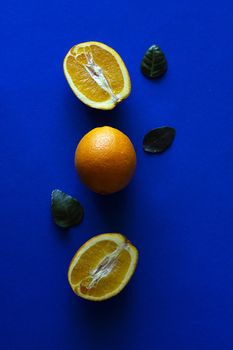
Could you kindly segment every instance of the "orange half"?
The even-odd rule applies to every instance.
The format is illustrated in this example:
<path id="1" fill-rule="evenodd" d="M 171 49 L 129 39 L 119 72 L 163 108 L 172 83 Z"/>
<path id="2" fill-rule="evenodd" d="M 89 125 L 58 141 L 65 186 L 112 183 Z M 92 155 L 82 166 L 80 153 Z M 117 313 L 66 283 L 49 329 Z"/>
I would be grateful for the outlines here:
<path id="1" fill-rule="evenodd" d="M 77 295 L 85 299 L 96 301 L 100 301 L 108 299 L 119 293 L 127 284 L 134 272 L 138 258 L 138 251 L 123 235 L 115 233 L 108 233 L 99 235 L 92 238 L 88 241 L 77 251 L 70 264 L 68 272 L 68 279 L 71 287 Z"/>
<path id="2" fill-rule="evenodd" d="M 91 107 L 99 109 L 108 110 L 113 109 L 115 106 L 129 95 L 131 90 L 131 84 L 129 75 L 126 66 L 117 52 L 108 46 L 102 43 L 93 41 L 78 44 L 71 48 L 65 57 L 63 65 L 65 75 L 69 85 L 75 94 L 82 102 Z"/>

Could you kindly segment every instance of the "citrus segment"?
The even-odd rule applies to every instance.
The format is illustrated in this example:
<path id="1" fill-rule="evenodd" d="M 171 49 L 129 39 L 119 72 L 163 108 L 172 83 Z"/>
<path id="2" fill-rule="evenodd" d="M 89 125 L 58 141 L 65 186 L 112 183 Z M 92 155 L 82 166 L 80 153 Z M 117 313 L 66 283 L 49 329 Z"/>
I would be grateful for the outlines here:
<path id="1" fill-rule="evenodd" d="M 96 45 L 92 45 L 91 47 L 93 58 L 93 59 L 99 67 L 103 67 L 103 72 L 106 77 L 108 81 L 113 94 L 119 94 L 122 90 L 124 86 L 124 79 L 120 66 L 117 61 L 115 57 L 110 53 L 100 47 Z"/>
<path id="2" fill-rule="evenodd" d="M 138 255 L 137 249 L 121 234 L 103 234 L 92 238 L 81 247 L 75 255 L 70 265 L 68 273 L 68 277 L 71 287 L 76 294 L 86 299 L 98 301 L 107 299 L 117 294 L 125 287 L 132 275 L 135 269 L 137 263 Z"/>
<path id="3" fill-rule="evenodd" d="M 88 276 L 88 271 L 94 268 L 94 266 L 98 265 L 103 258 L 108 254 L 110 254 L 116 249 L 117 245 L 115 242 L 111 241 L 107 241 L 103 240 L 105 241 L 100 241 L 96 243 L 96 244 L 92 246 L 86 251 L 85 251 L 79 259 L 79 264 L 77 264 L 74 268 L 72 272 L 71 278 L 71 282 L 72 284 L 76 284 Z"/>
<path id="4" fill-rule="evenodd" d="M 111 109 L 123 99 L 129 95 L 131 88 L 130 80 L 127 69 L 124 63 L 116 51 L 104 44 L 96 42 L 88 42 L 79 44 L 70 49 L 64 60 L 64 72 L 68 82 L 73 91 L 83 102 L 92 107 L 102 109 Z"/>

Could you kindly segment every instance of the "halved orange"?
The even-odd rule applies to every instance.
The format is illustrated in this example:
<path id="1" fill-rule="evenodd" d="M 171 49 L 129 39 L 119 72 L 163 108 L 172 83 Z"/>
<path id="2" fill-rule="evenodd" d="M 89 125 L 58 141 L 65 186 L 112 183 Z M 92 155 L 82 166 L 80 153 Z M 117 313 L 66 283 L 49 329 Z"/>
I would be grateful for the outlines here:
<path id="1" fill-rule="evenodd" d="M 96 236 L 89 240 L 77 251 L 70 264 L 68 272 L 68 279 L 71 287 L 77 295 L 85 299 L 96 301 L 100 301 L 108 299 L 119 293 L 126 285 L 134 273 L 138 258 L 138 251 L 127 238 L 120 234 L 116 233 L 109 233 Z"/>
<path id="2" fill-rule="evenodd" d="M 77 97 L 88 106 L 99 109 L 108 110 L 113 109 L 116 105 L 130 94 L 131 88 L 131 84 L 129 75 L 126 66 L 117 52 L 103 43 L 91 41 L 78 44 L 72 47 L 67 54 L 64 60 L 63 67 L 66 78 L 71 88 Z"/>

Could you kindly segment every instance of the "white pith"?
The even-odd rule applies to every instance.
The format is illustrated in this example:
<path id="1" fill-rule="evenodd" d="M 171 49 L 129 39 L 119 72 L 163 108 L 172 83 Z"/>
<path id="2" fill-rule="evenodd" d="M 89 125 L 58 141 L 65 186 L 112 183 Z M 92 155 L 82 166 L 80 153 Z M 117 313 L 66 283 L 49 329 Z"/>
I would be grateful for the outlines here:
<path id="1" fill-rule="evenodd" d="M 86 52 L 86 49 L 84 49 L 85 50 L 84 52 L 87 62 L 87 64 L 83 64 L 84 67 L 94 81 L 105 91 L 109 94 L 113 102 L 115 103 L 119 100 L 119 96 L 115 95 L 112 90 L 107 80 L 101 67 L 99 65 L 98 66 L 94 60 L 91 52 Z"/>
<path id="2" fill-rule="evenodd" d="M 92 288 L 97 284 L 99 280 L 109 275 L 113 269 L 122 250 L 125 249 L 127 250 L 127 243 L 122 243 L 121 245 L 116 248 L 117 249 L 104 258 L 94 270 L 90 272 L 90 276 L 92 277 L 92 281 L 91 282 L 87 287 L 87 289 L 91 289 Z"/>

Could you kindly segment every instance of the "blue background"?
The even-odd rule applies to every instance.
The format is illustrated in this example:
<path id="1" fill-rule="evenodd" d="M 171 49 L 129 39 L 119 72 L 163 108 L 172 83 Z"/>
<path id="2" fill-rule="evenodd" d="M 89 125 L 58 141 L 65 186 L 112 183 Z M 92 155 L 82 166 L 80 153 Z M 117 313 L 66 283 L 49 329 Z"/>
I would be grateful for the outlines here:
<path id="1" fill-rule="evenodd" d="M 1 226 L 0 263 L 1 287 L 0 291 L 1 331 L 0 349 L 5 350 L 41 350 L 60 349 L 105 350 L 109 349 L 188 350 L 233 350 L 233 105 L 232 101 L 233 73 L 232 67 L 233 55 L 232 35 L 233 7 L 231 0 L 221 1 L 137 1 L 50 1 L 12 1 L 1 1 L 0 25 L 1 39 L 0 166 Z M 122 232 L 138 247 L 140 254 L 139 264 L 133 279 L 122 293 L 111 300 L 97 304 L 81 300 L 73 294 L 67 282 L 67 268 L 72 257 L 81 244 L 94 235 L 106 232 Z M 111 112 L 91 110 L 76 99 L 65 80 L 62 69 L 63 58 L 72 45 L 89 40 L 101 41 L 115 48 L 123 58 L 129 70 L 132 81 L 132 92 L 129 98 Z M 81 137 L 89 130 L 99 125 L 109 125 L 119 128 L 131 138 L 137 152 L 138 164 L 136 174 L 130 186 L 120 193 L 107 197 L 103 197 L 93 194 L 80 183 L 73 165 L 74 150 Z M 85 221 L 78 227 L 65 232 L 53 225 L 50 210 L 50 195 L 53 188 L 58 188 L 78 198 L 85 208 Z M 140 72 L 139 65 L 145 50 L 153 43 L 159 44 L 166 54 L 170 68 L 165 77 L 158 81 L 148 81 Z M 150 156 L 143 153 L 142 140 L 145 133 L 152 128 L 169 124 L 177 129 L 177 135 L 173 146 L 161 156 Z"/>

